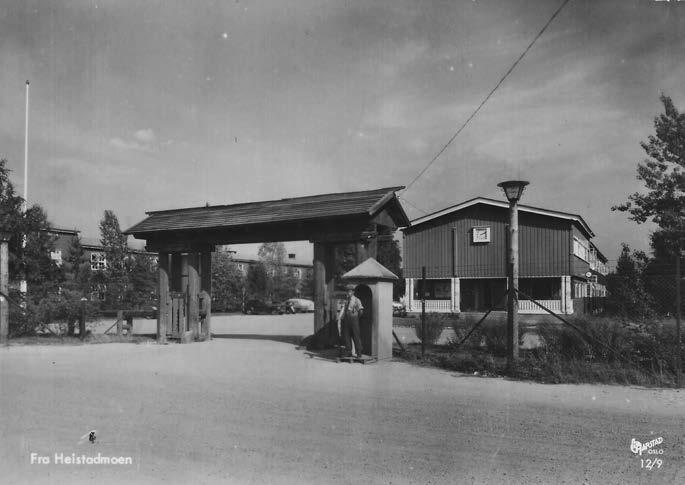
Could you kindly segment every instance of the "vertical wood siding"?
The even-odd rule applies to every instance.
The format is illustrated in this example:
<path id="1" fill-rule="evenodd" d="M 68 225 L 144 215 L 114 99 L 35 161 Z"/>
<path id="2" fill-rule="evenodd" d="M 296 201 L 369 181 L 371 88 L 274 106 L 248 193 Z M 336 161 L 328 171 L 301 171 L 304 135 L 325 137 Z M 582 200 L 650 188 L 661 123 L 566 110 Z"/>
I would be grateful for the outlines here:
<path id="1" fill-rule="evenodd" d="M 426 265 L 427 277 L 436 278 L 458 277 L 463 278 L 502 277 L 506 275 L 506 258 L 508 219 L 508 209 L 477 204 L 414 228 L 406 229 L 404 235 L 404 274 L 410 278 L 420 277 L 422 266 Z M 520 211 L 519 219 L 520 277 L 569 275 L 571 221 Z M 490 243 L 472 243 L 472 228 L 479 226 L 490 226 Z"/>

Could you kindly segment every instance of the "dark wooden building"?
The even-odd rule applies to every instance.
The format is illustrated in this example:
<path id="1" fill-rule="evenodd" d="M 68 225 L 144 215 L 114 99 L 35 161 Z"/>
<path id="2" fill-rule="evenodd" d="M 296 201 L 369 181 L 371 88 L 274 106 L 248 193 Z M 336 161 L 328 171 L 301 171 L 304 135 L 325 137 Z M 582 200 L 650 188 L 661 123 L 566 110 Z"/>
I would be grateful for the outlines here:
<path id="1" fill-rule="evenodd" d="M 403 258 L 409 311 L 420 311 L 422 292 L 425 296 L 427 310 L 442 312 L 483 311 L 492 308 L 504 308 L 503 296 L 506 288 L 509 206 L 507 202 L 484 198 L 476 198 L 415 220 L 404 230 Z M 595 234 L 580 215 L 519 205 L 520 290 L 556 312 L 571 314 L 581 306 L 583 298 L 605 296 L 604 278 L 607 272 L 606 259 L 591 241 Z M 529 301 L 520 300 L 520 313 L 541 313 L 540 309 Z M 421 288 L 420 282 L 422 267 L 426 267 L 427 287 Z"/>

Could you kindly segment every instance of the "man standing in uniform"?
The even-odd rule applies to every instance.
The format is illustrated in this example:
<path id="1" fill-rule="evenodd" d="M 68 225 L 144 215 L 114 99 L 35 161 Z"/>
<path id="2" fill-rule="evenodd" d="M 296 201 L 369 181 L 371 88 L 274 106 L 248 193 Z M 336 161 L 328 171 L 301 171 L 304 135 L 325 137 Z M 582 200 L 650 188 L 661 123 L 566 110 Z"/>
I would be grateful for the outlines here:
<path id="1" fill-rule="evenodd" d="M 346 286 L 347 292 L 347 298 L 344 306 L 341 311 L 342 325 L 342 331 L 346 352 L 348 356 L 352 356 L 352 346 L 351 337 L 354 341 L 354 344 L 357 357 L 362 358 L 362 348 L 360 336 L 360 325 L 359 321 L 364 309 L 360 300 L 354 295 L 355 285 L 351 284 Z"/>

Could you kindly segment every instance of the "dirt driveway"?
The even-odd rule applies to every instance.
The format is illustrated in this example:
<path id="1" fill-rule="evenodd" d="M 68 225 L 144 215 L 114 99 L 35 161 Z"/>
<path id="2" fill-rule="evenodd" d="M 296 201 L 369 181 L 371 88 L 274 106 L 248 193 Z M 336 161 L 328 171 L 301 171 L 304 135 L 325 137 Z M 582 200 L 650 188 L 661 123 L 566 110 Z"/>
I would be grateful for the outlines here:
<path id="1" fill-rule="evenodd" d="M 124 344 L 0 348 L 0 467 L 3 483 L 312 483 L 373 484 L 436 483 L 685 483 L 685 399 L 682 391 L 582 385 L 544 385 L 474 377 L 392 362 L 356 366 L 309 358 L 294 346 L 295 335 L 311 330 L 311 315 L 275 317 L 218 317 L 214 323 L 216 333 L 223 336 L 206 343 L 163 346 Z M 55 453 L 67 455 L 131 457 L 131 465 L 55 464 Z M 630 451 L 631 438 L 645 442 L 662 436 L 661 455 L 635 455 Z M 662 468 L 641 469 L 641 459 L 660 457 Z M 31 464 L 31 453 L 50 459 L 50 464 Z M 97 430 L 95 444 L 81 438 L 92 428 Z"/>

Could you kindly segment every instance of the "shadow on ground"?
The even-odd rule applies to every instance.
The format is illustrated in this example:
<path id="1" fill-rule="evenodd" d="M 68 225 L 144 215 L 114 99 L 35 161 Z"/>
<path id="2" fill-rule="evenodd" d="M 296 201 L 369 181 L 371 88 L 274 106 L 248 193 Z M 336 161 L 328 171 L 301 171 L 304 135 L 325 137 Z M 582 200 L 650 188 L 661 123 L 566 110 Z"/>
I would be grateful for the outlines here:
<path id="1" fill-rule="evenodd" d="M 263 340 L 270 340 L 299 346 L 304 337 L 300 335 L 275 335 L 253 334 L 212 334 L 212 338 L 229 339 Z"/>
<path id="2" fill-rule="evenodd" d="M 338 362 L 340 357 L 342 353 L 339 348 L 331 348 L 315 350 L 308 350 L 301 348 L 306 356 L 318 360 L 324 360 L 329 361 Z"/>

